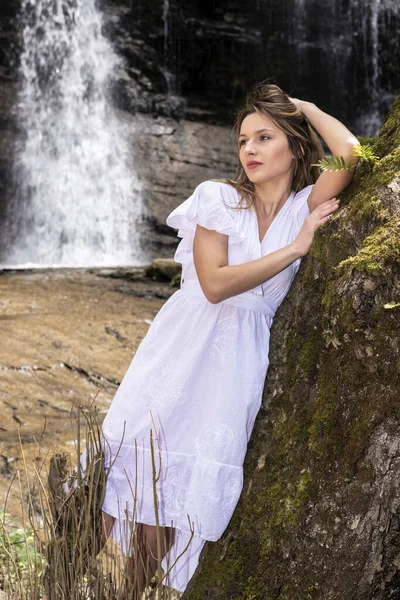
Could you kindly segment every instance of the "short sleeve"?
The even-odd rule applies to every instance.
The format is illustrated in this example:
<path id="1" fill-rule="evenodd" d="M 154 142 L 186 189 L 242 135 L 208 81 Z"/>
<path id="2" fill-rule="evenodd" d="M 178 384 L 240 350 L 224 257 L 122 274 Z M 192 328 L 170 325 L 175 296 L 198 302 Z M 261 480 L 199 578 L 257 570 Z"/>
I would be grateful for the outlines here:
<path id="1" fill-rule="evenodd" d="M 227 184 L 211 181 L 206 181 L 199 185 L 191 196 L 169 214 L 166 220 L 167 225 L 178 230 L 177 236 L 183 238 L 178 247 L 174 257 L 175 261 L 183 263 L 192 260 L 194 237 L 197 225 L 210 229 L 229 236 L 229 244 L 242 242 L 246 237 L 243 230 L 230 207 L 237 205 L 238 198 L 236 190 Z"/>
<path id="2" fill-rule="evenodd" d="M 297 227 L 300 229 L 306 217 L 310 215 L 310 212 L 307 201 L 310 194 L 314 186 L 310 185 L 299 191 L 294 197 L 292 206 L 293 208 L 294 217 Z"/>

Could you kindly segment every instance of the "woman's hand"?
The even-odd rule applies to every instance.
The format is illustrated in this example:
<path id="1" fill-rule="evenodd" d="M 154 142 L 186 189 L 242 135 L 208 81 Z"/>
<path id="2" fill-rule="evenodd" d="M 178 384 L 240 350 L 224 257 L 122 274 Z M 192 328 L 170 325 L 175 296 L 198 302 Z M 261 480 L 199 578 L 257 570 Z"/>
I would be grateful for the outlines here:
<path id="1" fill-rule="evenodd" d="M 297 98 L 295 98 L 289 97 L 289 99 L 296 107 L 299 111 L 303 113 L 304 112 L 302 107 L 304 106 L 305 102 Z"/>
<path id="2" fill-rule="evenodd" d="M 304 256 L 309 252 L 313 239 L 315 231 L 328 220 L 332 213 L 338 209 L 340 200 L 333 198 L 324 202 L 312 211 L 310 215 L 305 220 L 300 230 L 293 243 L 300 257 Z"/>

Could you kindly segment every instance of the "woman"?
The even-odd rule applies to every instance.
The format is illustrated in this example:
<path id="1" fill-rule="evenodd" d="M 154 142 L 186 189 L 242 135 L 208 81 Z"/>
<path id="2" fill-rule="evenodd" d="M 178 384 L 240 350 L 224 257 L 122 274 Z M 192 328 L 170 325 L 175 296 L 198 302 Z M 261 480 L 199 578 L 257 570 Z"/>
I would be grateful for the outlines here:
<path id="1" fill-rule="evenodd" d="M 181 287 L 161 308 L 139 348 L 118 390 L 103 425 L 111 467 L 103 509 L 105 536 L 112 530 L 128 555 L 126 535 L 130 523 L 136 523 L 137 540 L 145 562 L 129 558 L 132 571 L 136 568 L 137 591 L 155 574 L 157 552 L 165 555 L 171 565 L 183 553 L 170 573 L 169 584 L 182 592 L 195 569 L 205 540 L 217 540 L 226 528 L 239 498 L 242 487 L 242 467 L 250 434 L 261 403 L 263 387 L 268 366 L 269 335 L 275 312 L 287 293 L 302 259 L 309 251 L 315 232 L 340 205 L 334 197 L 350 183 L 353 173 L 346 171 L 320 173 L 314 165 L 323 154 L 311 124 L 323 138 L 333 154 L 354 160 L 353 149 L 359 142 L 342 124 L 310 103 L 290 98 L 275 85 L 261 84 L 249 95 L 245 108 L 237 115 L 236 130 L 240 165 L 235 180 L 207 181 L 197 187 L 194 194 L 169 215 L 166 223 L 177 230 L 181 240 L 174 258 L 183 265 Z M 157 541 L 153 491 L 154 467 L 151 456 L 150 429 L 154 440 L 156 464 L 161 456 L 161 466 L 157 483 L 158 517 L 162 535 Z"/>

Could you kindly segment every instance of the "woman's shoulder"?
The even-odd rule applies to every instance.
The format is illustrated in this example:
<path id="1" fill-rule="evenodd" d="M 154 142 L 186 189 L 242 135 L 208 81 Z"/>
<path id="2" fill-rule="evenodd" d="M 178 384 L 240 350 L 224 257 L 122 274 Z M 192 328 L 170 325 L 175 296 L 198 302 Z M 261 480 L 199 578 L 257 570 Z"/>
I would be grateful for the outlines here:
<path id="1" fill-rule="evenodd" d="M 310 213 L 310 212 L 307 200 L 313 188 L 314 183 L 305 187 L 298 192 L 294 194 L 292 204 L 292 215 L 300 228 L 305 219 Z"/>
<path id="2" fill-rule="evenodd" d="M 212 202 L 212 203 L 221 202 L 228 207 L 234 207 L 238 205 L 239 195 L 235 188 L 227 182 L 219 180 L 206 180 L 198 185 L 193 193 L 198 196 L 200 200 Z"/>
<path id="3" fill-rule="evenodd" d="M 299 202 L 303 202 L 307 200 L 313 188 L 314 184 L 312 184 L 303 188 L 299 191 L 294 193 L 294 202 L 299 203 Z"/>

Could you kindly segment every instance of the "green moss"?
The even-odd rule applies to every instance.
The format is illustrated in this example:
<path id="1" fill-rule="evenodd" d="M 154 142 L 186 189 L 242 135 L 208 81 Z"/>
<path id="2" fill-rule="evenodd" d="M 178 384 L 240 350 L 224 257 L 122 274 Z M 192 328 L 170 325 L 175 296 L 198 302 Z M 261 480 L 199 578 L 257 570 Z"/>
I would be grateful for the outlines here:
<path id="1" fill-rule="evenodd" d="M 315 334 L 310 336 L 305 340 L 303 345 L 298 356 L 296 370 L 297 375 L 301 374 L 306 375 L 311 375 L 315 370 L 318 363 L 318 359 L 320 354 L 320 344 L 318 343 L 320 338 L 317 331 L 314 330 L 312 333 Z"/>
<path id="2" fill-rule="evenodd" d="M 389 113 L 380 132 L 374 148 L 379 155 L 383 156 L 391 153 L 394 148 L 398 148 L 400 145 L 400 130 L 399 126 L 400 120 L 400 96 L 395 101 L 390 112 Z"/>
<path id="3" fill-rule="evenodd" d="M 350 224 L 354 227 L 357 223 L 367 222 L 372 220 L 375 221 L 385 216 L 385 213 L 381 202 L 373 192 L 368 187 L 365 189 L 360 189 L 358 193 L 354 197 L 351 202 L 347 207 L 347 211 L 343 226 L 350 225 Z"/>
<path id="4" fill-rule="evenodd" d="M 336 271 L 339 275 L 346 270 L 356 269 L 357 271 L 376 275 L 384 273 L 387 265 L 393 263 L 400 263 L 400 221 L 398 217 L 393 217 L 389 222 L 376 228 L 374 232 L 365 239 L 363 244 L 359 251 L 354 255 L 343 261 L 337 266 Z"/>
<path id="5" fill-rule="evenodd" d="M 337 453 L 339 444 L 342 442 L 342 432 L 338 429 L 340 410 L 340 405 L 335 394 L 325 392 L 318 397 L 312 417 L 309 432 L 308 449 L 320 459 L 329 459 L 330 462 Z"/>
<path id="6" fill-rule="evenodd" d="M 400 174 L 400 170 L 399 166 L 400 162 L 400 147 L 397 147 L 389 154 L 381 159 L 375 166 L 372 173 L 374 179 L 377 184 L 388 184 Z"/>
<path id="7" fill-rule="evenodd" d="M 170 287 L 174 287 L 178 288 L 180 287 L 181 279 L 181 274 L 179 273 L 170 279 L 169 284 Z"/>

